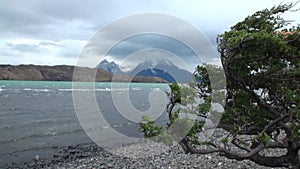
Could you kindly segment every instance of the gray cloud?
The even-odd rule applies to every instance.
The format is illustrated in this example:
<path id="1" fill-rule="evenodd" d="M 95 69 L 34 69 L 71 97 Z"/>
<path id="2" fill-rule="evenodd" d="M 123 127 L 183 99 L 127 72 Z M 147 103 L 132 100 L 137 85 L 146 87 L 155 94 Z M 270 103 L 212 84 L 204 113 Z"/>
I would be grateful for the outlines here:
<path id="1" fill-rule="evenodd" d="M 65 47 L 65 45 L 60 44 L 52 42 L 42 41 L 44 42 L 40 42 L 39 45 L 42 46 L 46 46 L 59 47 Z"/>
<path id="2" fill-rule="evenodd" d="M 121 60 L 135 52 L 151 48 L 155 48 L 167 51 L 176 56 L 178 56 L 188 64 L 195 65 L 195 62 L 200 65 L 199 56 L 204 62 L 208 62 L 212 63 L 217 56 L 216 52 L 211 50 L 215 47 L 211 42 L 211 39 L 206 36 L 190 24 L 175 17 L 168 16 L 168 15 L 147 14 L 145 15 L 138 15 L 131 17 L 125 18 L 104 28 L 95 34 L 88 45 L 89 49 L 89 53 L 93 53 L 94 56 L 98 56 L 104 54 L 108 55 L 113 60 Z M 108 51 L 104 51 L 110 48 L 112 48 Z"/>
<path id="3" fill-rule="evenodd" d="M 109 1 L 95 0 L 80 1 L 66 0 L 45 0 L 41 1 L 31 0 L 22 1 L 12 0 L 2 0 L 0 7 L 0 36 L 6 37 L 8 33 L 12 36 L 20 36 L 32 38 L 36 38 L 59 41 L 65 39 L 82 39 L 87 39 L 96 31 L 104 25 L 118 18 L 128 15 L 131 10 L 143 12 L 148 8 L 145 3 L 135 3 L 137 2 L 132 0 L 126 1 L 121 1 L 113 0 Z"/>
<path id="4" fill-rule="evenodd" d="M 99 11 L 97 15 L 96 9 L 98 5 L 94 5 L 91 3 L 97 1 L 90 1 L 90 3 L 83 4 L 83 2 L 75 1 L 69 1 L 47 0 L 43 1 L 29 0 L 23 2 L 12 0 L 8 1 L 4 0 L 0 7 L 0 37 L 7 37 L 8 34 L 12 37 L 20 37 L 34 38 L 58 41 L 66 39 L 87 39 L 96 29 L 94 24 L 93 24 L 95 16 L 99 16 Z"/>
<path id="5" fill-rule="evenodd" d="M 161 35 L 157 34 L 149 34 L 145 33 L 147 34 L 138 35 L 131 37 L 128 38 L 121 41 L 112 48 L 107 54 L 107 55 L 116 57 L 116 59 L 121 59 L 137 51 L 151 48 L 155 48 L 168 51 L 173 54 L 182 57 L 186 57 L 195 56 L 196 54 L 187 46 L 183 43 L 171 37 Z"/>
<path id="6" fill-rule="evenodd" d="M 170 53 L 173 55 L 167 55 L 178 57 L 186 64 L 191 65 L 191 67 L 202 63 L 202 61 L 211 63 L 215 62 L 215 58 L 217 57 L 217 53 L 212 50 L 215 46 L 212 44 L 210 39 L 190 24 L 177 18 L 166 15 L 148 14 L 143 15 L 138 15 L 131 17 L 125 18 L 105 27 L 95 34 L 89 42 L 86 49 L 87 55 L 81 57 L 89 57 L 94 60 L 89 62 L 93 64 L 104 59 L 105 54 L 110 60 L 121 61 L 127 57 L 129 57 L 137 52 L 149 49 L 159 49 Z M 150 56 L 139 56 L 145 59 L 154 57 L 155 53 L 150 50 L 141 54 L 146 55 Z M 136 61 L 132 60 L 128 63 L 124 63 L 128 67 L 135 64 L 134 62 L 142 61 L 140 59 L 136 59 Z"/>
<path id="7" fill-rule="evenodd" d="M 90 37 L 100 28 L 116 19 L 136 13 L 143 13 L 151 10 L 159 12 L 159 9 L 170 10 L 167 1 L 149 2 L 138 3 L 133 0 L 122 1 L 112 0 L 108 1 L 96 0 L 79 1 L 65 0 L 45 0 L 41 1 L 31 0 L 22 1 L 22 2 L 15 0 L 2 0 L 0 7 L 0 37 L 14 36 L 48 40 L 59 41 L 66 39 L 86 40 Z M 215 32 L 211 34 L 215 37 Z M 157 4 L 161 5 L 158 8 Z"/>
<path id="8" fill-rule="evenodd" d="M 7 43 L 6 45 L 16 51 L 23 52 L 28 52 L 32 53 L 41 52 L 41 50 L 39 46 L 38 45 L 26 44 L 17 44 Z"/>
<path id="9" fill-rule="evenodd" d="M 216 35 L 222 33 L 236 22 L 256 11 L 265 8 L 271 2 L 261 2 L 257 0 L 255 2 L 225 1 L 212 2 L 212 1 L 201 2 L 196 0 L 187 2 L 183 1 L 153 0 L 151 1 L 121 0 L 88 0 L 84 1 L 62 0 L 42 0 L 44 1 L 30 0 L 23 1 L 15 0 L 2 0 L 0 7 L 0 47 L 11 50 L 4 52 L 12 55 L 16 55 L 20 52 L 34 53 L 41 52 L 48 52 L 47 47 L 54 47 L 57 51 L 52 55 L 58 55 L 68 59 L 77 55 L 80 51 L 79 45 L 60 43 L 71 40 L 75 41 L 80 40 L 87 41 L 97 31 L 121 18 L 135 14 L 151 12 L 169 14 L 183 19 L 188 21 L 200 29 L 212 44 L 208 44 L 207 41 L 197 41 L 198 45 L 203 49 L 200 54 L 207 61 L 214 61 L 217 57 L 216 55 L 212 56 L 212 52 L 205 50 L 212 45 L 216 51 Z M 110 54 L 118 59 L 138 50 L 155 47 L 169 51 L 179 56 L 191 56 L 193 55 L 187 47 L 175 40 L 154 36 L 142 36 L 134 38 L 129 38 L 119 43 L 120 39 L 116 39 L 116 34 L 120 34 L 129 30 L 134 30 L 147 25 L 148 19 L 143 17 L 139 23 L 124 23 L 122 27 L 105 32 L 105 36 L 101 37 L 100 41 L 94 44 L 88 44 L 92 47 L 94 45 L 106 47 L 109 42 L 116 42 L 115 48 L 111 50 Z M 176 27 L 159 27 L 158 23 L 158 29 L 162 30 L 175 31 L 179 34 L 189 39 L 193 40 L 193 36 L 183 24 Z M 32 39 L 42 41 L 38 44 L 23 44 L 23 41 L 19 42 L 14 41 L 19 39 Z M 271 6 L 276 2 L 280 3 L 279 0 L 272 1 Z M 193 57 L 186 57 L 185 60 L 192 60 Z M 239 8 L 231 7 L 238 4 Z M 165 22 L 158 18 L 158 22 Z M 93 54 L 98 55 L 96 49 Z M 1 57 L 5 57 L 5 55 L 0 53 Z"/>

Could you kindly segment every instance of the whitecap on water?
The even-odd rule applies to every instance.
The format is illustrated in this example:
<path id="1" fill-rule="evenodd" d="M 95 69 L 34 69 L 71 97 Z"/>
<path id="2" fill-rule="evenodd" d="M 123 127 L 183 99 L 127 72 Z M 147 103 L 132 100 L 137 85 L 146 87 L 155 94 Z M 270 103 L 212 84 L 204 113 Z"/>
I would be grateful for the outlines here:
<path id="1" fill-rule="evenodd" d="M 50 92 L 54 90 L 46 89 L 34 89 L 28 88 L 24 88 L 23 91 L 28 91 L 41 92 Z M 17 89 L 16 88 L 16 90 L 17 90 Z"/>
<path id="2" fill-rule="evenodd" d="M 51 92 L 53 90 L 45 89 L 32 89 L 33 91 L 38 92 Z"/>
<path id="3" fill-rule="evenodd" d="M 74 90 L 72 89 L 58 89 L 58 91 L 63 92 L 70 92 Z"/>
<path id="4" fill-rule="evenodd" d="M 117 91 L 127 91 L 130 89 L 126 88 L 99 88 L 97 89 L 58 89 L 58 91 L 63 92 L 71 92 L 75 91 L 80 92 L 87 92 L 91 91 L 96 92 L 102 92 Z"/>
<path id="5" fill-rule="evenodd" d="M 107 88 L 103 89 L 95 89 L 95 91 L 107 91 L 105 92 L 110 91 L 112 90 L 108 88 Z"/>

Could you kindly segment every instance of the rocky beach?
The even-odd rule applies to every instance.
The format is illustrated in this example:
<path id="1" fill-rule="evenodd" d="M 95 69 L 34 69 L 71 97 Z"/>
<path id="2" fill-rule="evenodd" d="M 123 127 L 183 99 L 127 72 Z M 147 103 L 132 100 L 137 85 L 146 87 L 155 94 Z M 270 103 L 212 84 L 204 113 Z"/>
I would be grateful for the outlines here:
<path id="1" fill-rule="evenodd" d="M 96 168 L 105 169 L 142 169 L 140 168 L 174 169 L 178 168 L 183 169 L 207 169 L 211 168 L 218 169 L 238 168 L 243 169 L 269 169 L 271 168 L 258 165 L 248 160 L 242 161 L 230 160 L 217 154 L 201 155 L 193 155 L 184 153 L 179 145 L 173 146 L 171 149 L 159 143 L 147 142 L 141 142 L 120 146 L 108 149 L 104 149 L 94 144 L 83 144 L 69 147 L 62 150 L 57 154 L 53 155 L 53 159 L 40 159 L 38 156 L 34 157 L 32 161 L 22 164 L 14 164 L 6 167 L 11 169 L 14 168 L 24 169 L 29 168 L 43 168 L 50 169 L 54 168 L 61 169 L 87 169 L 85 168 L 92 169 Z M 115 154 L 123 154 L 121 156 Z M 137 158 L 141 156 L 145 158 Z M 159 154 L 158 152 L 164 152 Z"/>

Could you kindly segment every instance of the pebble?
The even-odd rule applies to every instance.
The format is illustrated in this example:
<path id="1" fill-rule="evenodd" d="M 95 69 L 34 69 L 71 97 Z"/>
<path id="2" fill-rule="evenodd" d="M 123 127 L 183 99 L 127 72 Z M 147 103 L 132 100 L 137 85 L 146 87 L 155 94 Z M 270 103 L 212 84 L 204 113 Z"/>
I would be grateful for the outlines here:
<path id="1" fill-rule="evenodd" d="M 113 165 L 111 164 L 107 164 L 108 169 L 109 168 L 113 168 Z"/>
<path id="2" fill-rule="evenodd" d="M 212 168 L 216 169 L 233 168 L 241 168 L 271 169 L 268 167 L 260 166 L 248 160 L 242 161 L 231 160 L 217 154 L 199 155 L 185 154 L 179 145 L 172 147 L 172 149 L 167 148 L 163 145 L 156 143 L 146 144 L 143 142 L 117 147 L 108 152 L 94 144 L 81 145 L 71 146 L 61 151 L 61 153 L 54 155 L 56 159 L 50 160 L 39 159 L 38 161 L 34 159 L 30 162 L 20 165 L 13 165 L 7 168 L 17 168 L 21 169 L 34 168 L 41 168 L 50 169 L 54 168 L 59 169 L 79 169 L 88 168 L 92 169 L 96 168 L 105 169 L 134 169 L 139 168 L 143 169 L 146 168 L 152 169 L 156 168 L 173 169 L 180 168 L 185 169 L 201 169 Z M 113 152 L 124 155 L 122 156 L 115 155 L 109 152 Z M 138 158 L 146 155 L 148 157 Z M 127 151 L 133 149 L 137 151 Z M 156 151 L 155 149 L 159 149 L 161 151 Z M 128 157 L 130 155 L 135 158 Z M 157 153 L 162 152 L 164 153 Z"/>
<path id="3" fill-rule="evenodd" d="M 39 159 L 39 155 L 36 155 L 35 158 L 36 161 L 40 160 Z"/>

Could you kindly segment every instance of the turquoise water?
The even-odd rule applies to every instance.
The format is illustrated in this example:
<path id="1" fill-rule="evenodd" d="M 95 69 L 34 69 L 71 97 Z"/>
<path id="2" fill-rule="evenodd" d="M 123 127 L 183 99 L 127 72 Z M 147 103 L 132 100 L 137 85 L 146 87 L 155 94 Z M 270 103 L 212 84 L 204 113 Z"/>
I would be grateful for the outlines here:
<path id="1" fill-rule="evenodd" d="M 77 85 L 75 84 L 82 86 L 87 86 L 94 85 L 96 89 L 100 89 L 111 88 L 112 84 L 113 83 L 107 82 L 97 82 L 93 83 L 89 82 L 76 82 L 56 81 L 10 81 L 0 80 L 0 92 L 6 90 L 32 90 L 41 91 L 54 90 L 63 91 L 63 89 L 72 89 L 72 84 Z M 168 84 L 160 83 L 114 83 L 113 86 L 125 87 L 129 86 L 131 88 L 155 88 L 168 89 Z"/>
<path id="2" fill-rule="evenodd" d="M 42 158 L 49 158 L 57 151 L 64 147 L 76 144 L 89 143 L 93 141 L 86 135 L 79 122 L 74 107 L 72 92 L 94 92 L 99 107 L 101 107 L 101 111 L 107 121 L 109 121 L 109 126 L 99 126 L 104 132 L 107 128 L 112 127 L 120 133 L 133 137 L 142 137 L 142 135 L 138 130 L 136 123 L 125 118 L 119 114 L 112 100 L 112 91 L 117 91 L 119 95 L 125 92 L 129 92 L 129 99 L 134 107 L 142 112 L 146 110 L 151 106 L 149 100 L 149 94 L 153 91 L 164 91 L 169 90 L 168 84 L 134 83 L 106 83 L 99 82 L 95 83 L 85 82 L 78 82 L 74 83 L 70 82 L 36 81 L 0 81 L 0 157 L 0 167 L 13 162 L 18 163 L 30 160 L 37 154 Z M 158 120 L 162 122 L 166 120 L 166 115 L 162 114 Z M 111 143 L 111 140 L 106 141 Z"/>

